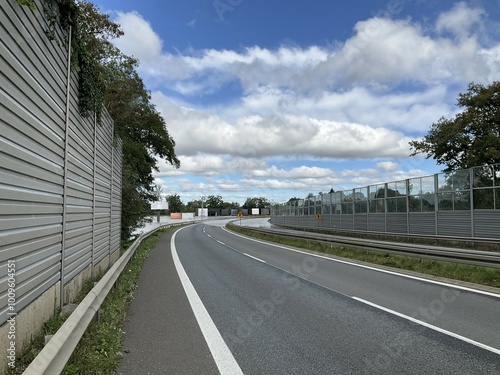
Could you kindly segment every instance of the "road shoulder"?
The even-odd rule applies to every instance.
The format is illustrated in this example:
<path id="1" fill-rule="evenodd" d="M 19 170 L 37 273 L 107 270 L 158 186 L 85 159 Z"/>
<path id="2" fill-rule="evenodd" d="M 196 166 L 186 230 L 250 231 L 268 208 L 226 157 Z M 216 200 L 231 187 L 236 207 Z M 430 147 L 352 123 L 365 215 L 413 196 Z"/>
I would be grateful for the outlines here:
<path id="1" fill-rule="evenodd" d="M 118 375 L 147 374 L 218 374 L 218 370 L 188 301 L 173 262 L 170 249 L 170 241 L 174 231 L 169 231 L 162 236 L 144 263 L 138 282 L 138 287 L 130 307 L 124 327 L 125 331 L 122 350 L 124 355 L 117 372 Z"/>

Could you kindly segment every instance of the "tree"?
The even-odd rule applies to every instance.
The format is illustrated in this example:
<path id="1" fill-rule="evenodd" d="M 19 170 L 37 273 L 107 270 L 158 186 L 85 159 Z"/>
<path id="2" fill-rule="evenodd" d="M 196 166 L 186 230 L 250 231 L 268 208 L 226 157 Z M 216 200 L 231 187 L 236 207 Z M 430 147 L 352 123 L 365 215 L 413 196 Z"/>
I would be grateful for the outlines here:
<path id="1" fill-rule="evenodd" d="M 223 202 L 219 208 L 223 209 L 227 209 L 229 210 L 234 208 L 238 209 L 240 206 L 241 205 L 237 202 Z"/>
<path id="2" fill-rule="evenodd" d="M 124 55 L 114 47 L 107 45 L 108 59 L 104 66 L 106 88 L 105 97 L 106 106 L 115 123 L 115 135 L 121 139 L 123 144 L 122 187 L 122 196 L 130 198 L 122 200 L 122 238 L 127 238 L 133 229 L 141 223 L 149 208 L 147 202 L 156 201 L 157 197 L 154 190 L 154 179 L 152 175 L 152 171 L 158 171 L 157 158 L 161 158 L 178 169 L 181 164 L 175 153 L 175 143 L 168 133 L 165 121 L 151 102 L 151 97 L 135 69 L 138 63 L 136 59 Z M 171 205 L 169 210 L 173 211 L 176 207 Z"/>
<path id="3" fill-rule="evenodd" d="M 239 209 L 240 208 L 240 204 L 237 202 L 230 202 L 232 203 L 227 203 L 224 208 L 231 209 L 231 208 L 235 209 Z"/>
<path id="4" fill-rule="evenodd" d="M 161 158 L 178 169 L 181 164 L 175 153 L 175 143 L 168 133 L 165 121 L 151 102 L 151 98 L 136 70 L 139 61 L 126 55 L 112 45 L 109 39 L 120 37 L 124 33 L 118 24 L 110 20 L 109 15 L 101 13 L 95 5 L 85 0 L 46 0 L 44 4 L 44 11 L 48 25 L 46 32 L 50 40 L 57 39 L 56 27 L 61 26 L 71 37 L 71 67 L 78 75 L 78 93 L 79 109 L 82 116 L 96 118 L 99 124 L 103 108 L 107 108 L 114 122 L 115 137 L 121 139 L 123 156 L 122 165 L 122 196 L 121 235 L 122 239 L 128 239 L 133 229 L 142 223 L 143 219 L 150 209 L 149 202 L 158 200 L 154 188 L 152 172 L 158 171 L 157 158 Z M 26 5 L 33 10 L 37 7 L 33 0 L 18 0 L 19 5 Z"/>
<path id="5" fill-rule="evenodd" d="M 154 193 L 156 197 L 157 201 L 161 201 L 162 199 L 161 195 L 163 192 L 162 186 L 157 184 L 155 184 L 154 187 Z"/>
<path id="6" fill-rule="evenodd" d="M 259 208 L 267 208 L 271 205 L 270 204 L 265 197 L 255 197 L 251 198 L 247 198 L 245 202 L 242 207 L 246 209 Z"/>
<path id="7" fill-rule="evenodd" d="M 467 92 L 460 94 L 457 105 L 464 110 L 452 119 L 440 118 L 437 123 L 432 124 L 430 131 L 422 140 L 411 141 L 410 145 L 413 150 L 412 156 L 422 153 L 428 158 L 433 157 L 439 165 L 445 165 L 444 173 L 483 165 L 500 163 L 500 82 L 497 81 L 488 86 L 470 83 Z"/>
<path id="8" fill-rule="evenodd" d="M 56 0 L 51 3 L 58 7 L 59 21 L 63 28 L 68 30 L 71 25 L 72 35 L 72 67 L 79 75 L 79 101 L 80 111 L 83 116 L 95 116 L 99 121 L 102 108 L 106 107 L 114 122 L 115 137 L 121 139 L 123 156 L 122 165 L 122 220 L 121 233 L 122 239 L 128 239 L 133 229 L 140 225 L 150 208 L 149 202 L 158 200 L 154 188 L 153 171 L 158 171 L 157 159 L 160 158 L 177 168 L 181 165 L 174 151 L 175 143 L 168 133 L 165 121 L 151 102 L 151 97 L 142 80 L 136 71 L 138 64 L 137 60 L 124 54 L 107 40 L 124 35 L 119 25 L 111 21 L 108 15 L 100 13 L 92 3 L 84 0 Z M 57 19 L 49 14 L 49 30 L 54 27 Z"/>
<path id="9" fill-rule="evenodd" d="M 209 195 L 206 200 L 205 207 L 216 208 L 222 208 L 222 205 L 225 203 L 220 195 L 214 196 L 216 195 Z"/>
<path id="10" fill-rule="evenodd" d="M 202 204 L 202 201 L 200 200 L 193 200 L 195 201 L 190 201 L 186 204 L 185 208 L 186 212 L 197 212 L 198 208 L 201 208 Z"/>
<path id="11" fill-rule="evenodd" d="M 169 205 L 169 209 L 170 213 L 175 212 L 182 212 L 184 208 L 184 205 L 180 198 L 181 197 L 177 194 L 173 194 L 173 195 L 168 196 L 167 200 Z"/>
<path id="12" fill-rule="evenodd" d="M 83 0 L 45 0 L 43 8 L 48 25 L 46 33 L 50 40 L 56 40 L 60 43 L 67 44 L 65 40 L 59 40 L 59 33 L 55 30 L 60 26 L 66 32 L 66 36 L 71 36 L 71 69 L 78 74 L 78 100 L 80 113 L 85 117 L 94 116 L 100 124 L 102 111 L 104 104 L 104 97 L 106 89 L 104 79 L 104 62 L 109 58 L 107 46 L 111 45 L 108 39 L 121 37 L 124 33 L 119 25 L 111 20 L 108 14 L 100 13 L 97 7 L 89 1 Z M 34 0 L 21 0 L 17 3 L 29 6 L 32 10 L 37 8 Z"/>

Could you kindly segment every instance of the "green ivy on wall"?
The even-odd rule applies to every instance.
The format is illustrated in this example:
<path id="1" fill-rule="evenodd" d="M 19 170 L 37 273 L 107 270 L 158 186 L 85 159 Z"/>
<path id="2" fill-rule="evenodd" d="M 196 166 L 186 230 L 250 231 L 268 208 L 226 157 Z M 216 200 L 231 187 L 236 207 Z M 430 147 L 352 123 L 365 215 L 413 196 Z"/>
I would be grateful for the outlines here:
<path id="1" fill-rule="evenodd" d="M 44 13 L 48 26 L 46 33 L 48 38 L 62 44 L 67 44 L 67 41 L 60 40 L 56 31 L 59 24 L 68 37 L 71 31 L 71 69 L 78 74 L 79 84 L 78 88 L 79 94 L 79 111 L 82 116 L 87 117 L 95 114 L 99 123 L 100 121 L 105 95 L 104 67 L 101 61 L 105 60 L 109 42 L 106 38 L 122 36 L 123 32 L 118 25 L 110 20 L 108 15 L 101 14 L 93 4 L 87 1 L 65 0 L 43 0 Z M 26 6 L 33 10 L 37 9 L 35 0 L 16 0 L 19 5 Z"/>
<path id="2" fill-rule="evenodd" d="M 17 0 L 17 3 L 20 5 L 29 7 L 32 10 L 36 10 L 36 5 L 34 0 Z"/>

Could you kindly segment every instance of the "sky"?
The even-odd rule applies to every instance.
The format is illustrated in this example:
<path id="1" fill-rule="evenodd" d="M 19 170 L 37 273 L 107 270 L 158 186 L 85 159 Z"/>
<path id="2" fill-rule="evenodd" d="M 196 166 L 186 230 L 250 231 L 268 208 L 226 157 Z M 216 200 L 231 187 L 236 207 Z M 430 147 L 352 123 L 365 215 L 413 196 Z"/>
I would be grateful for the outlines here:
<path id="1" fill-rule="evenodd" d="M 311 194 L 341 190 L 439 173 L 445 168 L 422 156 L 412 156 L 409 141 L 421 139 L 441 117 L 452 118 L 461 110 L 456 106 L 458 95 L 465 92 L 470 82 L 487 85 L 500 79 L 500 0 L 449 1 L 445 0 L 364 0 L 343 1 L 323 0 L 93 0 L 94 4 L 122 27 L 125 35 L 113 42 L 123 53 L 139 58 L 138 71 L 152 96 L 152 102 L 165 119 L 181 165 L 177 170 L 159 159 L 159 172 L 154 173 L 156 183 L 161 185 L 164 195 L 178 194 L 185 203 L 210 195 L 220 195 L 225 202 L 244 203 L 248 197 L 263 197 L 274 203 L 283 203 L 293 197 L 304 198 Z"/>

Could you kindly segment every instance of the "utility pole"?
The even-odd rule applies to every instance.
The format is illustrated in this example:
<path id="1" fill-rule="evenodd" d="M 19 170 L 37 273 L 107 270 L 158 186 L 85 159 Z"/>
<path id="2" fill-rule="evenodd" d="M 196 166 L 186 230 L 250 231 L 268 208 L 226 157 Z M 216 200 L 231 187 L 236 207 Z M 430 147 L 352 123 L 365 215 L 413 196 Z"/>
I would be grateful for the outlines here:
<path id="1" fill-rule="evenodd" d="M 203 206 L 205 198 L 205 196 L 202 196 L 201 199 L 201 221 L 203 221 L 204 206 Z"/>

